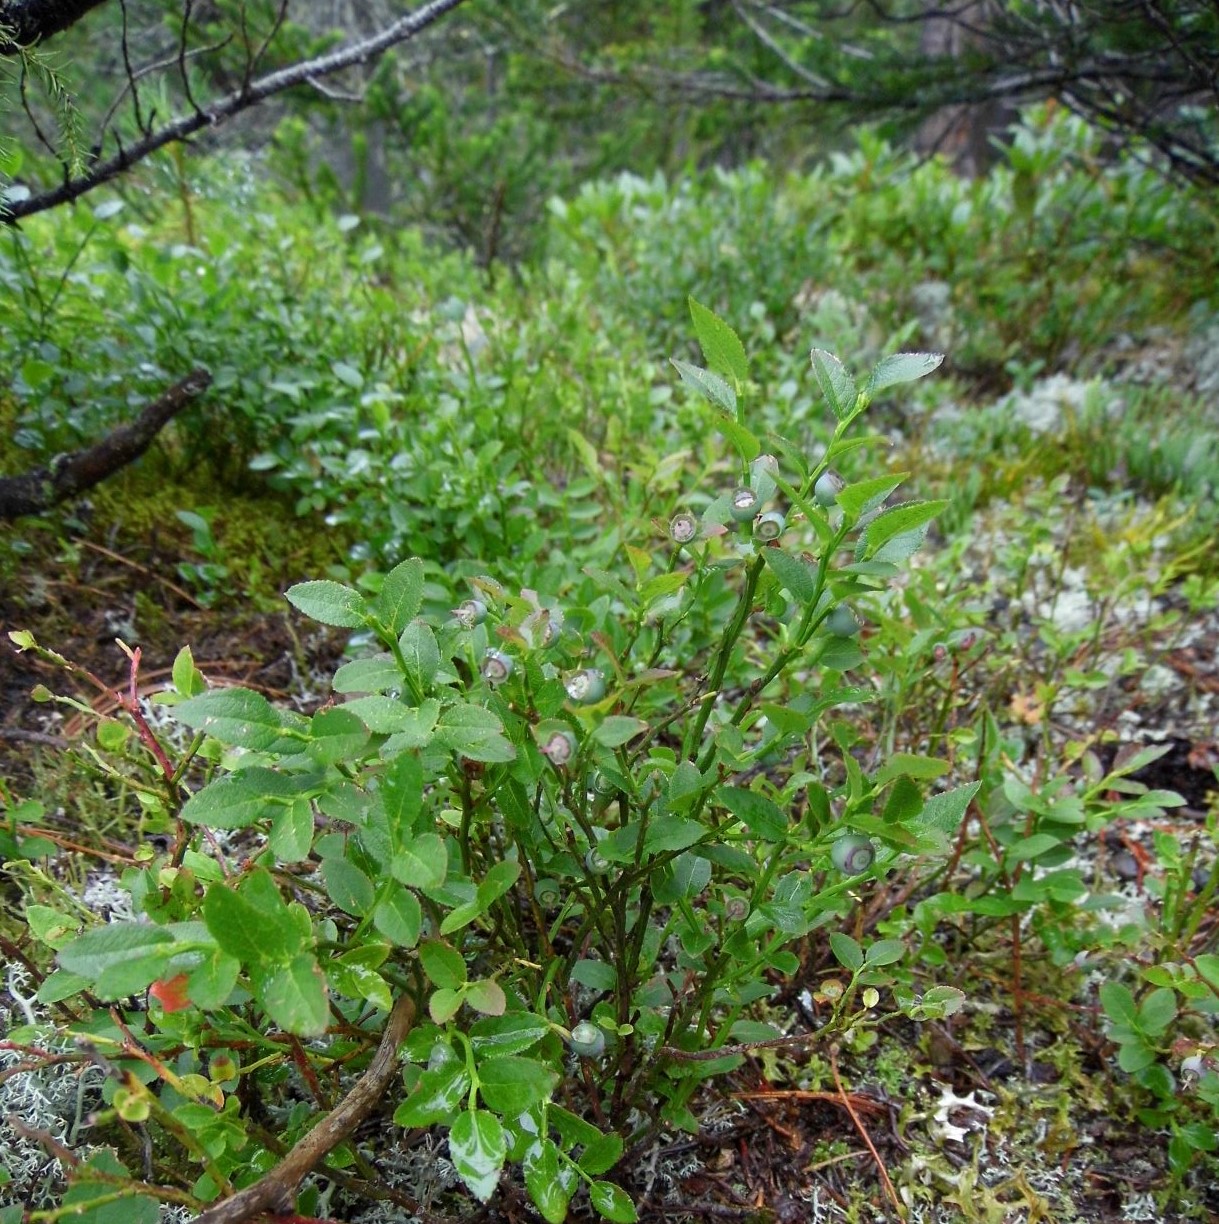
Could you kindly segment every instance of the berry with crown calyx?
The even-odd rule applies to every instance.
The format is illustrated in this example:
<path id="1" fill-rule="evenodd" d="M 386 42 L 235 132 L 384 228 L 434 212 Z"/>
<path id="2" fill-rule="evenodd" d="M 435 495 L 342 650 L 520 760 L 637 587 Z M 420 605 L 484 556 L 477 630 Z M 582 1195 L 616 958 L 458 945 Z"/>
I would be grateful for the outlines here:
<path id="1" fill-rule="evenodd" d="M 683 511 L 673 516 L 669 524 L 669 535 L 676 544 L 688 544 L 697 538 L 699 531 L 699 524 L 697 519 L 691 512 Z"/>
<path id="2" fill-rule="evenodd" d="M 600 1056 L 604 1051 L 606 1042 L 604 1031 L 598 1026 L 588 1021 L 584 1021 L 576 1025 L 571 1031 L 569 1043 L 571 1049 L 579 1056 L 588 1058 Z"/>
<path id="3" fill-rule="evenodd" d="M 562 899 L 562 890 L 558 881 L 551 879 L 543 879 L 536 883 L 534 889 L 534 896 L 539 905 L 545 909 L 557 907 Z"/>
<path id="4" fill-rule="evenodd" d="M 541 748 L 542 753 L 556 766 L 563 766 L 569 763 L 576 755 L 578 748 L 576 737 L 568 730 L 557 730 L 547 737 Z"/>
<path id="5" fill-rule="evenodd" d="M 781 511 L 769 511 L 759 516 L 755 524 L 753 533 L 755 539 L 765 542 L 776 540 L 781 536 L 786 527 L 786 517 Z"/>
<path id="6" fill-rule="evenodd" d="M 832 844 L 830 854 L 833 865 L 844 874 L 850 876 L 859 875 L 870 868 L 875 858 L 875 849 L 870 839 L 861 835 L 849 834 L 838 839 Z"/>
<path id="7" fill-rule="evenodd" d="M 759 510 L 761 503 L 757 493 L 751 488 L 743 486 L 735 489 L 730 498 L 729 511 L 731 518 L 737 522 L 748 522 L 754 519 Z"/>
<path id="8" fill-rule="evenodd" d="M 463 628 L 471 629 L 486 620 L 488 610 L 486 605 L 481 601 L 476 599 L 467 599 L 454 610 L 454 615 Z"/>
<path id="9" fill-rule="evenodd" d="M 484 656 L 481 668 L 481 674 L 488 683 L 496 686 L 507 680 L 513 674 L 514 666 L 512 658 L 500 651 L 493 649 L 489 649 Z"/>

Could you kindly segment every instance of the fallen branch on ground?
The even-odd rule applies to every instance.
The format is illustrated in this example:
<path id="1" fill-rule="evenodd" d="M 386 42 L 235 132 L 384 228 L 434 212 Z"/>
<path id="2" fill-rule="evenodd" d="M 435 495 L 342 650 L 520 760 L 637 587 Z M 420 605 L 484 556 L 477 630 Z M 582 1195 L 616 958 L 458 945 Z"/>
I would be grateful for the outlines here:
<path id="1" fill-rule="evenodd" d="M 201 368 L 193 371 L 147 406 L 134 421 L 118 428 L 91 447 L 56 458 L 49 467 L 14 477 L 0 477 L 0 521 L 43 512 L 89 489 L 143 454 L 164 425 L 206 390 L 212 382 L 210 372 Z"/>

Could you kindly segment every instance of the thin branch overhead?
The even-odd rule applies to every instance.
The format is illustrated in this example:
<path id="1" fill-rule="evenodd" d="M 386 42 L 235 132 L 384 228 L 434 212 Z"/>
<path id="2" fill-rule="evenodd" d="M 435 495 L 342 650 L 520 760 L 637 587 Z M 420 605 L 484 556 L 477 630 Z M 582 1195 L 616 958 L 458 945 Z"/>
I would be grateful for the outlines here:
<path id="1" fill-rule="evenodd" d="M 240 88 L 157 127 L 150 123 L 142 136 L 103 161 L 99 160 L 79 175 L 67 177 L 55 187 L 0 204 L 0 220 L 8 224 L 75 200 L 103 184 L 117 178 L 161 148 L 187 139 L 206 128 L 212 128 L 282 92 L 303 85 L 311 85 L 344 69 L 371 62 L 390 49 L 412 39 L 462 4 L 466 0 L 431 0 L 372 35 L 341 46 L 328 53 L 243 82 Z"/>

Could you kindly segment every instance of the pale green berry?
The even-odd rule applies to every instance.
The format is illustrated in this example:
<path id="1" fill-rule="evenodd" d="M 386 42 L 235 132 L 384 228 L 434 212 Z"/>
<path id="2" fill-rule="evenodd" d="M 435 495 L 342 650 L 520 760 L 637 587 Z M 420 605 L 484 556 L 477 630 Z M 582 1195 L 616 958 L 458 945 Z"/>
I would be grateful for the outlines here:
<path id="1" fill-rule="evenodd" d="M 671 537 L 677 544 L 686 544 L 697 538 L 699 527 L 698 521 L 693 514 L 684 511 L 677 514 L 670 520 L 669 531 Z"/>
<path id="2" fill-rule="evenodd" d="M 726 918 L 731 921 L 740 921 L 746 917 L 749 911 L 749 904 L 747 899 L 742 896 L 735 895 L 728 898 L 724 904 L 724 913 Z"/>
<path id="3" fill-rule="evenodd" d="M 513 659 L 499 650 L 489 649 L 484 656 L 481 668 L 482 675 L 491 685 L 498 685 L 504 682 L 512 675 L 514 668 Z"/>
<path id="4" fill-rule="evenodd" d="M 552 763 L 558 766 L 563 766 L 573 759 L 577 752 L 578 746 L 576 738 L 570 731 L 560 730 L 550 735 L 542 746 L 541 751 Z"/>
<path id="5" fill-rule="evenodd" d="M 786 520 L 784 514 L 779 511 L 769 511 L 759 516 L 754 527 L 754 538 L 763 542 L 767 542 L 778 539 L 786 528 Z"/>
<path id="6" fill-rule="evenodd" d="M 844 481 L 828 470 L 820 475 L 815 483 L 813 492 L 816 503 L 824 508 L 833 507 L 837 502 L 838 493 L 844 486 Z"/>
<path id="7" fill-rule="evenodd" d="M 572 1050 L 581 1057 L 598 1057 L 604 1052 L 606 1041 L 604 1031 L 598 1026 L 588 1021 L 584 1021 L 576 1025 L 571 1032 L 569 1043 Z"/>
<path id="8" fill-rule="evenodd" d="M 604 673 L 597 669 L 586 669 L 571 675 L 566 684 L 566 692 L 571 700 L 580 704 L 593 704 L 599 701 L 605 696 L 606 688 Z"/>
<path id="9" fill-rule="evenodd" d="M 455 617 L 464 628 L 470 629 L 484 622 L 487 616 L 487 607 L 483 602 L 473 599 L 465 601 L 454 610 Z"/>
<path id="10" fill-rule="evenodd" d="M 592 781 L 592 788 L 595 793 L 601 796 L 609 796 L 615 794 L 619 788 L 617 783 L 608 775 L 600 770 L 594 774 Z"/>
<path id="11" fill-rule="evenodd" d="M 838 605 L 832 612 L 827 620 L 827 628 L 832 635 L 841 638 L 849 638 L 858 634 L 861 627 L 859 620 L 847 605 Z"/>
<path id="12" fill-rule="evenodd" d="M 875 858 L 875 849 L 869 838 L 860 835 L 850 834 L 837 839 L 831 847 L 831 860 L 836 868 L 844 874 L 850 876 L 859 875 L 870 868 Z"/>
<path id="13" fill-rule="evenodd" d="M 534 889 L 534 896 L 540 906 L 547 909 L 558 906 L 562 898 L 562 891 L 558 882 L 550 879 L 544 879 L 537 882 Z"/>
<path id="14" fill-rule="evenodd" d="M 730 501 L 729 510 L 731 518 L 737 522 L 747 522 L 753 520 L 757 514 L 761 504 L 758 495 L 753 489 L 746 487 L 740 487 L 733 491 Z"/>

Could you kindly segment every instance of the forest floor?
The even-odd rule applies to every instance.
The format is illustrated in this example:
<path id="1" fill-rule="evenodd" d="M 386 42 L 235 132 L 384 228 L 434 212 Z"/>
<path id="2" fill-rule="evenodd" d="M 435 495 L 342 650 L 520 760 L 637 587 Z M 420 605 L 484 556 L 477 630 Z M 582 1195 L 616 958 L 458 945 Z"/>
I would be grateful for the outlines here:
<path id="1" fill-rule="evenodd" d="M 643 1220 L 733 1220 L 784 1223 L 892 1218 L 891 1194 L 907 1202 L 910 1220 L 1108 1222 L 1219 1218 L 1219 1188 L 1189 1175 L 1174 1188 L 1164 1150 L 1130 1114 L 1127 1091 L 1117 1085 L 1096 996 L 1099 979 L 1084 957 L 1058 966 L 1041 949 L 1026 956 L 1014 991 L 1011 943 L 999 929 L 962 963 L 959 981 L 970 997 L 968 1008 L 942 1023 L 889 1022 L 833 1051 L 817 1047 L 761 1051 L 702 1093 L 699 1134 L 671 1134 L 628 1157 L 615 1173 L 633 1193 Z M 71 694 L 100 714 L 112 712 L 131 665 L 115 639 L 142 649 L 139 689 L 146 696 L 166 683 L 175 652 L 186 643 L 209 681 L 253 687 L 276 702 L 316 708 L 345 646 L 342 632 L 312 629 L 266 594 L 303 576 L 291 561 L 288 573 L 263 572 L 263 598 L 226 598 L 210 609 L 185 586 L 178 567 L 198 560 L 182 530 L 86 527 L 20 562 L 0 594 L 0 625 L 27 629 L 82 670 L 70 676 L 5 646 L 0 675 L 0 775 L 11 796 L 38 796 L 48 809 L 45 828 L 70 843 L 93 838 L 130 851 L 131 824 L 114 811 L 114 797 L 82 751 L 89 721 L 78 712 L 31 698 L 35 685 Z M 1203 825 L 1217 761 L 1214 731 L 1183 715 L 1183 695 L 1219 694 L 1219 612 L 1183 645 L 1175 637 L 1159 655 L 1174 677 L 1152 696 L 1137 688 L 1118 704 L 1155 738 L 1171 738 L 1171 751 L 1138 776 L 1150 786 L 1177 790 L 1187 802 L 1161 826 L 1112 824 L 1082 851 L 1100 888 L 1125 897 L 1133 909 L 1156 904 L 1152 839 L 1157 830 L 1189 842 Z M 378 1156 L 386 1183 L 421 1204 L 421 1220 L 515 1221 L 533 1218 L 522 1192 L 507 1185 L 491 1207 L 463 1206 L 442 1146 L 425 1133 L 402 1133 Z M 775 994 L 759 1016 L 789 1034 L 814 1033 L 835 965 L 822 941 L 804 941 L 801 971 Z M 899 872 L 863 908 L 864 921 L 914 899 Z M 397 1209 L 339 1197 L 345 1217 L 370 1223 L 411 1218 Z"/>

